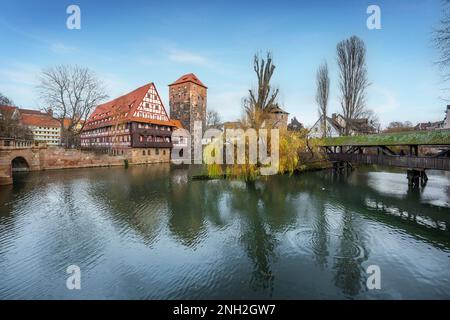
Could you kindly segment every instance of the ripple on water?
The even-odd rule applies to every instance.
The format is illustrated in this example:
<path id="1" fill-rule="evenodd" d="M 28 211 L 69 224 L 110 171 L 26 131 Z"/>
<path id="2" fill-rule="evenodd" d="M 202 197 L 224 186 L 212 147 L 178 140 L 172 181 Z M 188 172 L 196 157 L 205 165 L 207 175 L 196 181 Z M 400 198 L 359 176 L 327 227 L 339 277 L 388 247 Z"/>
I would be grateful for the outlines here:
<path id="1" fill-rule="evenodd" d="M 303 227 L 289 232 L 287 236 L 290 243 L 297 253 L 309 256 L 322 256 L 340 259 L 359 259 L 365 256 L 364 248 L 353 239 L 330 231 L 321 232 L 308 227 Z"/>

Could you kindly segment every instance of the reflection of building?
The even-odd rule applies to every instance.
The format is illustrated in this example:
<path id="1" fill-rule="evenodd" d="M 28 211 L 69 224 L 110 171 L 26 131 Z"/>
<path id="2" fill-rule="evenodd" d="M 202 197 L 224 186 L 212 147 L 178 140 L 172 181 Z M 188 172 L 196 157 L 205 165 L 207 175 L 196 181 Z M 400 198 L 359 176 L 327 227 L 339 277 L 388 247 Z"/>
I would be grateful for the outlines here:
<path id="1" fill-rule="evenodd" d="M 192 72 L 181 77 L 173 83 L 169 85 L 169 101 L 171 118 L 176 119 L 181 121 L 183 127 L 192 134 L 194 130 L 194 121 L 201 121 L 203 130 L 205 130 L 206 120 L 207 96 L 207 88 Z"/>
<path id="2" fill-rule="evenodd" d="M 102 149 L 115 154 L 123 154 L 131 158 L 133 162 L 157 162 L 170 160 L 170 149 L 172 145 L 171 137 L 172 131 L 175 126 L 168 116 L 154 84 L 149 83 L 125 95 L 98 106 L 86 122 L 81 135 L 81 147 L 92 149 Z"/>
<path id="3" fill-rule="evenodd" d="M 33 134 L 34 140 L 41 142 L 45 142 L 49 146 L 57 146 L 60 144 L 61 136 L 61 127 L 60 122 L 53 118 L 50 114 L 41 112 L 36 110 L 19 109 L 22 124 L 23 124 L 29 127 Z"/>

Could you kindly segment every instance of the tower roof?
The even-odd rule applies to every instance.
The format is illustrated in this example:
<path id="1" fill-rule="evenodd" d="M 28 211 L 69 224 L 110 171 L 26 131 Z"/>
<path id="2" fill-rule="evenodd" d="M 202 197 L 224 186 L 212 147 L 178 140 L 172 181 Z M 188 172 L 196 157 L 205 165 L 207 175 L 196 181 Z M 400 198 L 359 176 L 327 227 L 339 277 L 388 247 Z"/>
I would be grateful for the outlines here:
<path id="1" fill-rule="evenodd" d="M 198 78 L 195 74 L 191 73 L 190 73 L 182 76 L 174 82 L 171 84 L 168 85 L 170 86 L 180 84 L 188 82 L 191 82 L 200 86 L 207 88 Z"/>

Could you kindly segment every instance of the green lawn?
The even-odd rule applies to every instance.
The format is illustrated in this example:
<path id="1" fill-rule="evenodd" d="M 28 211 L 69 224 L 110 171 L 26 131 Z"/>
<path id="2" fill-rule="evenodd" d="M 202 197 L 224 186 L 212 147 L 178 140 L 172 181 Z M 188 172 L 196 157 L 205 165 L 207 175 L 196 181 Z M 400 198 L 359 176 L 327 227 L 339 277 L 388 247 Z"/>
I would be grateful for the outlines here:
<path id="1" fill-rule="evenodd" d="M 436 130 L 432 131 L 414 131 L 395 133 L 369 135 L 355 136 L 345 136 L 333 138 L 326 138 L 323 142 L 319 142 L 319 145 L 324 146 L 372 146 L 383 145 L 387 146 L 404 145 L 450 145 L 450 130 Z"/>

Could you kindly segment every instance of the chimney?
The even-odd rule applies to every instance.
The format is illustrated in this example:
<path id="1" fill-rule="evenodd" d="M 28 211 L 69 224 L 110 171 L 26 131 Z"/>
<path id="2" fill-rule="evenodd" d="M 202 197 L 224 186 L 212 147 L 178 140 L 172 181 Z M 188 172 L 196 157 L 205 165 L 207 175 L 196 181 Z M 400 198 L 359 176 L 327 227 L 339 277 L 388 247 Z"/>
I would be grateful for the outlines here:
<path id="1" fill-rule="evenodd" d="M 333 112 L 332 117 L 333 120 L 337 118 L 337 114 L 335 112 L 334 114 Z"/>
<path id="2" fill-rule="evenodd" d="M 53 112 L 52 108 L 49 108 L 47 111 L 48 114 L 52 117 L 53 117 Z"/>

